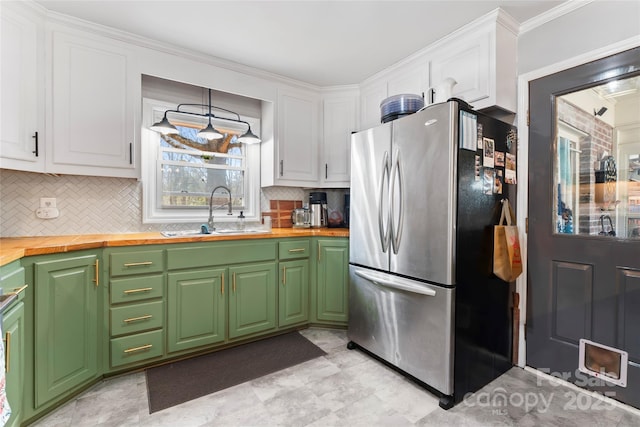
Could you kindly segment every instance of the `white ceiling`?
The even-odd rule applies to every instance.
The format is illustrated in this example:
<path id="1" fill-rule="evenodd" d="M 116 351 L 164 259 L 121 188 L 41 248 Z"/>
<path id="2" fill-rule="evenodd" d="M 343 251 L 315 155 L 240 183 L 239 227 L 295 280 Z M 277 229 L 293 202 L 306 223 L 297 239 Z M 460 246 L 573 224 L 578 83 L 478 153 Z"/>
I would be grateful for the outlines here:
<path id="1" fill-rule="evenodd" d="M 499 7 L 521 23 L 559 5 L 564 1 L 547 0 L 541 1 L 509 0 L 498 1 L 480 0 L 346 1 L 342 0 L 324 1 L 278 1 L 132 0 L 125 1 L 105 0 L 38 0 L 40 4 L 50 10 L 77 17 L 149 38 L 285 76 L 319 86 L 356 84 L 481 16 Z"/>

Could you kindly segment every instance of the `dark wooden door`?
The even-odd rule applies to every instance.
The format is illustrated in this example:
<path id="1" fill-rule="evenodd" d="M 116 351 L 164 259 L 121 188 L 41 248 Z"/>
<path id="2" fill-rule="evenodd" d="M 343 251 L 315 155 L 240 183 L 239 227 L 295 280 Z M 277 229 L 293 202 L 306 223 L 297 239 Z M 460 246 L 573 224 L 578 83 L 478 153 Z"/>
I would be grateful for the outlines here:
<path id="1" fill-rule="evenodd" d="M 640 47 L 625 52 L 532 81 L 529 88 L 530 107 L 529 156 L 528 302 L 526 331 L 527 365 L 562 377 L 578 385 L 595 390 L 640 408 L 640 237 L 634 236 L 634 181 L 630 178 L 635 170 L 634 156 L 626 153 L 635 146 L 633 140 L 624 141 L 618 136 L 634 124 L 621 126 L 592 105 L 586 105 L 572 94 L 579 93 L 592 99 L 602 99 L 611 114 L 622 114 L 623 98 L 614 99 L 605 92 L 615 86 L 608 82 L 638 85 L 640 72 Z M 579 342 L 584 339 L 628 352 L 628 378 L 626 388 L 606 381 L 590 381 L 591 377 L 579 371 Z M 640 116 L 635 125 L 640 129 Z"/>

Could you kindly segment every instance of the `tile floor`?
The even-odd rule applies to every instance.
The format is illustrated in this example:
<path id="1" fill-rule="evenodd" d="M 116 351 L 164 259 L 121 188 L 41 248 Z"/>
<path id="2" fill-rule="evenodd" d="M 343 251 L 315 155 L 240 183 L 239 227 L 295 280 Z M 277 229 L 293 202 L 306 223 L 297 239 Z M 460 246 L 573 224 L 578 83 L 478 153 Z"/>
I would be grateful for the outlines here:
<path id="1" fill-rule="evenodd" d="M 300 332 L 328 354 L 285 370 L 149 415 L 145 373 L 135 373 L 103 381 L 34 424 L 39 427 L 62 426 L 320 426 L 578 426 L 640 426 L 640 411 L 597 399 L 574 388 L 556 384 L 531 372 L 516 367 L 448 411 L 439 408 L 437 398 L 395 372 L 357 350 L 346 350 L 346 331 L 312 328 Z"/>

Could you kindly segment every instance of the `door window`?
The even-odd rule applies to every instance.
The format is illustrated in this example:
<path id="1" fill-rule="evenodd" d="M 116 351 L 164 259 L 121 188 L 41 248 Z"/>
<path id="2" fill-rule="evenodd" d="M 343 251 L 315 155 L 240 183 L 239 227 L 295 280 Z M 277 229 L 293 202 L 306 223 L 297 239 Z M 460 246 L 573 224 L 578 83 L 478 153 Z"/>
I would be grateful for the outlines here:
<path id="1" fill-rule="evenodd" d="M 556 121 L 555 153 L 553 157 L 553 220 L 555 234 L 599 236 L 605 238 L 621 238 L 640 239 L 640 119 L 640 76 L 624 79 L 556 97 L 555 107 Z"/>

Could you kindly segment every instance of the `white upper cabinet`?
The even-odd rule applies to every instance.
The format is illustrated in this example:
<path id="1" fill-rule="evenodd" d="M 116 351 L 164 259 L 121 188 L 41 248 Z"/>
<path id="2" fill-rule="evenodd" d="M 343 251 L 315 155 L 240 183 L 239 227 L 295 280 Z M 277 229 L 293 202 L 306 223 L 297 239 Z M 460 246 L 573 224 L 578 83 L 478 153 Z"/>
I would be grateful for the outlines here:
<path id="1" fill-rule="evenodd" d="M 452 96 L 462 99 L 470 104 L 476 109 L 487 109 L 496 108 L 515 113 L 517 105 L 516 89 L 517 85 L 517 23 L 504 13 L 497 11 L 480 20 L 449 37 L 430 54 L 430 67 L 431 87 L 435 88 L 447 78 L 453 78 L 456 82 L 452 91 Z"/>
<path id="2" fill-rule="evenodd" d="M 1 89 L 0 156 L 0 167 L 36 172 L 44 172 L 44 22 L 42 17 L 35 11 L 18 2 L 4 2 L 0 3 L 1 55 Z"/>
<path id="3" fill-rule="evenodd" d="M 419 58 L 402 65 L 389 75 L 387 86 L 387 95 L 392 96 L 402 94 L 412 94 L 421 95 L 424 99 L 424 94 L 428 88 L 429 78 L 429 70 L 427 62 L 425 58 Z"/>
<path id="4" fill-rule="evenodd" d="M 54 26 L 50 34 L 52 48 L 52 78 L 49 91 L 50 109 L 47 115 L 47 127 L 49 131 L 47 139 L 47 172 L 118 177 L 137 177 L 136 154 L 139 128 L 136 132 L 136 125 L 139 121 L 141 92 L 141 79 L 134 66 L 134 54 L 130 46 L 105 37 L 59 29 Z"/>
<path id="5" fill-rule="evenodd" d="M 319 134 L 318 130 L 319 118 L 319 98 L 318 93 L 290 88 L 282 88 L 278 90 L 277 115 L 277 133 L 276 137 L 277 145 L 274 185 L 283 185 L 312 186 L 318 183 L 318 154 Z"/>
<path id="6" fill-rule="evenodd" d="M 425 48 L 408 59 L 380 72 L 363 83 L 360 88 L 360 129 L 366 129 L 380 124 L 380 102 L 391 96 L 401 94 L 415 94 L 422 95 L 426 104 L 433 102 L 433 92 L 448 78 L 452 78 L 458 83 L 452 88 L 451 97 L 459 98 L 469 103 L 476 109 L 499 109 L 515 113 L 517 102 L 516 96 L 517 80 L 517 43 L 518 23 L 499 9 L 492 12 Z"/>
<path id="7" fill-rule="evenodd" d="M 320 187 L 350 187 L 350 155 L 351 133 L 357 130 L 357 104 L 358 96 L 357 92 L 337 93 L 323 96 L 323 142 L 321 146 L 320 171 Z"/>
<path id="8" fill-rule="evenodd" d="M 368 129 L 379 125 L 381 122 L 380 103 L 387 97 L 387 80 L 377 79 L 363 85 L 360 90 L 360 123 L 359 130 Z"/>
<path id="9" fill-rule="evenodd" d="M 382 73 L 377 75 L 361 86 L 360 107 L 360 130 L 366 129 L 377 126 L 381 123 L 381 114 L 380 105 L 382 101 L 388 97 L 401 94 L 415 94 L 423 97 L 428 88 L 429 76 L 429 69 L 427 61 L 423 56 L 399 64 L 390 70 L 386 70 Z"/>

